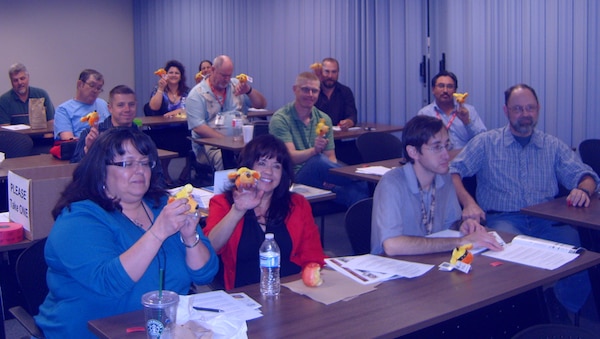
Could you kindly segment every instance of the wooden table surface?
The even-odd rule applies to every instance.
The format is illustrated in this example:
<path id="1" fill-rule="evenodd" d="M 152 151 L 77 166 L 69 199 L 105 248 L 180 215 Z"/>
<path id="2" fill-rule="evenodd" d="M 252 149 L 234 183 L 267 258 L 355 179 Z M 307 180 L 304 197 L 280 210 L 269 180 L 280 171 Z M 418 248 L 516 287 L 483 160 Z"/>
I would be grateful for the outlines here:
<path id="1" fill-rule="evenodd" d="M 1 126 L 0 127 L 1 130 L 11 131 L 20 133 L 28 135 L 32 137 L 35 137 L 44 136 L 47 134 L 52 134 L 52 138 L 54 132 L 53 125 L 53 121 L 49 121 L 51 122 L 47 122 L 47 126 L 46 128 L 38 129 L 34 129 L 12 130 L 8 129 Z"/>
<path id="2" fill-rule="evenodd" d="M 525 292 L 600 263 L 600 254 L 587 251 L 575 260 L 555 270 L 550 271 L 507 262 L 497 266 L 491 265 L 496 259 L 476 255 L 470 275 L 455 271 L 443 272 L 434 268 L 421 277 L 410 279 L 397 279 L 381 283 L 376 290 L 359 296 L 351 300 L 325 305 L 282 287 L 280 296 L 274 299 L 262 298 L 257 284 L 235 289 L 236 292 L 244 292 L 262 304 L 263 317 L 248 321 L 248 338 L 296 338 L 301 337 L 338 338 L 360 338 L 373 337 L 392 338 L 416 331 Z M 124 338 L 126 328 L 145 325 L 142 310 L 88 322 L 88 329 L 101 338 Z M 449 260 L 450 253 L 397 257 L 400 259 L 436 265 Z M 126 338 L 145 338 L 145 333 L 141 332 Z M 288 282 L 300 278 L 296 275 L 281 279 Z"/>
<path id="3" fill-rule="evenodd" d="M 597 230 L 600 230 L 600 203 L 598 195 L 593 195 L 591 201 L 590 206 L 586 208 L 567 206 L 566 197 L 562 197 L 546 202 L 521 209 L 522 213 L 538 217 L 559 221 L 571 225 L 584 227 Z"/>
<path id="4" fill-rule="evenodd" d="M 345 131 L 334 131 L 334 140 L 349 139 L 356 138 L 361 135 L 370 132 L 382 132 L 389 133 L 398 132 L 403 130 L 403 126 L 399 126 L 389 125 L 377 123 L 360 123 L 355 127 L 361 127 L 358 129 L 353 129 Z"/>
<path id="5" fill-rule="evenodd" d="M 332 168 L 328 171 L 335 174 L 344 176 L 349 178 L 358 180 L 362 180 L 373 183 L 378 183 L 381 178 L 381 175 L 369 174 L 357 173 L 356 169 L 371 166 L 382 166 L 386 167 L 391 168 L 402 166 L 404 158 L 395 158 L 391 159 L 368 163 L 364 163 L 353 165 L 345 166 L 336 168 Z"/>
<path id="6" fill-rule="evenodd" d="M 159 116 L 149 116 L 135 117 L 142 121 L 142 126 L 150 126 L 152 127 L 157 126 L 161 126 L 178 125 L 187 124 L 187 118 L 183 116 L 176 116 L 168 118 L 161 115 Z"/>

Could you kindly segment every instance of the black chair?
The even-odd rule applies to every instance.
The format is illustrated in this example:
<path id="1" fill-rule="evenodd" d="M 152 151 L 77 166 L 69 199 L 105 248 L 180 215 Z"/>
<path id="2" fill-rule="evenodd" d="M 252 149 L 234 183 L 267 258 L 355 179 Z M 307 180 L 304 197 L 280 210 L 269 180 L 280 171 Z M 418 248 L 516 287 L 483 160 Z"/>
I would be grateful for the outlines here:
<path id="1" fill-rule="evenodd" d="M 340 204 L 333 201 L 322 201 L 320 202 L 311 203 L 311 206 L 313 217 L 317 218 L 321 217 L 320 228 L 321 245 L 324 247 L 325 242 L 325 217 L 328 215 L 344 212 L 347 210 L 345 205 Z"/>
<path id="2" fill-rule="evenodd" d="M 257 120 L 252 122 L 254 126 L 253 135 L 253 137 L 257 137 L 257 136 L 269 134 L 269 121 L 263 120 Z"/>
<path id="3" fill-rule="evenodd" d="M 353 250 L 355 255 L 358 255 L 370 253 L 371 247 L 370 240 L 371 242 L 371 219 L 373 204 L 373 198 L 366 198 L 355 203 L 347 210 L 345 217 L 345 227 Z"/>
<path id="4" fill-rule="evenodd" d="M 19 157 L 28 156 L 32 154 L 33 146 L 33 142 L 31 138 L 27 135 L 21 133 L 10 131 L 0 131 L 0 152 L 5 153 L 5 158 L 14 158 Z"/>
<path id="5" fill-rule="evenodd" d="M 403 149 L 401 140 L 394 136 L 393 134 L 381 132 L 371 132 L 360 135 L 356 140 L 356 145 L 362 158 L 363 162 L 371 162 L 397 158 L 401 158 L 403 155 Z"/>
<path id="6" fill-rule="evenodd" d="M 583 162 L 589 165 L 597 174 L 600 173 L 600 139 L 589 139 L 581 142 L 579 146 L 579 153 Z"/>
<path id="7" fill-rule="evenodd" d="M 34 321 L 33 316 L 39 313 L 39 307 L 45 299 L 48 293 L 48 288 L 46 280 L 47 265 L 45 261 L 44 250 L 46 238 L 37 241 L 21 253 L 16 262 L 15 267 L 18 285 L 21 290 L 25 300 L 25 305 L 12 307 L 8 310 L 26 330 L 35 338 L 44 338 L 44 334 Z"/>
<path id="8" fill-rule="evenodd" d="M 588 339 L 597 338 L 596 334 L 587 329 L 570 325 L 554 324 L 541 324 L 529 327 L 519 332 L 512 337 L 512 339 L 549 338 L 547 339 L 571 338 Z"/>

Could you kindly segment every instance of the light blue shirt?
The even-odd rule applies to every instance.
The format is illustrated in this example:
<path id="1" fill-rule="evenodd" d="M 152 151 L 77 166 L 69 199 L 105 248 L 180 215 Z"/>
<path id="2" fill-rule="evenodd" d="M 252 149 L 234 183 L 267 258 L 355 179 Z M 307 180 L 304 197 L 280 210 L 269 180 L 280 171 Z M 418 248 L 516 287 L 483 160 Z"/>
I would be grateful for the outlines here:
<path id="1" fill-rule="evenodd" d="M 80 122 L 81 118 L 93 111 L 97 111 L 100 117 L 99 121 L 103 121 L 110 116 L 106 101 L 98 97 L 93 104 L 88 104 L 72 99 L 68 100 L 57 107 L 54 119 L 54 139 L 60 139 L 58 135 L 62 132 L 72 132 L 77 139 L 83 131 L 90 125 L 86 122 Z"/>
<path id="2" fill-rule="evenodd" d="M 508 126 L 477 135 L 453 160 L 450 166 L 450 173 L 457 173 L 462 177 L 477 175 L 476 199 L 478 204 L 484 211 L 515 212 L 525 207 L 551 200 L 557 195 L 559 182 L 569 190 L 575 188 L 585 175 L 591 175 L 598 185 L 600 180 L 590 167 L 582 162 L 576 153 L 563 142 L 555 137 L 544 133 L 536 129 L 533 133 L 530 142 L 524 147 L 516 141 Z"/>
<path id="3" fill-rule="evenodd" d="M 450 140 L 453 144 L 455 148 L 460 149 L 465 147 L 465 146 L 474 136 L 487 130 L 487 129 L 473 106 L 468 104 L 462 104 L 469 112 L 470 123 L 466 125 L 457 117 L 452 120 L 453 114 L 447 115 L 440 109 L 435 102 L 422 108 L 416 115 L 425 115 L 441 119 L 444 123 L 444 125 L 448 127 L 451 119 L 452 121 L 448 129 L 449 130 Z M 455 111 L 458 110 L 458 105 L 455 100 Z"/>

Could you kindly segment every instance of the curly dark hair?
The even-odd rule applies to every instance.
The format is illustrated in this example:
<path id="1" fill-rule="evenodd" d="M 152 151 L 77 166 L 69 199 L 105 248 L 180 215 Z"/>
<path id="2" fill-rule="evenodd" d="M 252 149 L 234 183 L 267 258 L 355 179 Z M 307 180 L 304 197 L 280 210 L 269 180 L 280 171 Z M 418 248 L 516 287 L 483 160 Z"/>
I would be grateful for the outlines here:
<path id="1" fill-rule="evenodd" d="M 180 80 L 178 86 L 178 95 L 182 96 L 186 96 L 189 91 L 185 74 L 185 68 L 182 63 L 176 60 L 169 60 L 166 64 L 164 68 L 167 72 L 171 67 L 175 67 L 179 70 L 181 75 Z"/>
<path id="2" fill-rule="evenodd" d="M 144 197 L 152 199 L 157 205 L 161 197 L 167 194 L 157 149 L 153 141 L 144 133 L 136 129 L 126 128 L 113 128 L 102 133 L 95 141 L 89 151 L 73 172 L 73 178 L 61 195 L 52 212 L 55 220 L 64 208 L 70 209 L 71 204 L 75 202 L 89 199 L 108 211 L 121 210 L 120 201 L 107 196 L 104 188 L 107 174 L 107 164 L 113 161 L 117 155 L 123 155 L 125 151 L 124 145 L 129 141 L 141 155 L 148 156 L 149 160 L 158 162 L 151 172 L 150 186 Z"/>
<path id="3" fill-rule="evenodd" d="M 282 166 L 282 172 L 281 181 L 274 191 L 271 200 L 268 212 L 266 217 L 269 222 L 276 224 L 284 222 L 289 213 L 291 205 L 291 197 L 290 188 L 294 179 L 294 171 L 292 161 L 286 146 L 281 140 L 270 134 L 254 137 L 243 149 L 240 154 L 238 161 L 239 167 L 246 167 L 252 169 L 255 162 L 262 158 L 270 159 L 275 158 Z M 233 186 L 225 193 L 229 202 L 233 204 L 232 190 Z"/>

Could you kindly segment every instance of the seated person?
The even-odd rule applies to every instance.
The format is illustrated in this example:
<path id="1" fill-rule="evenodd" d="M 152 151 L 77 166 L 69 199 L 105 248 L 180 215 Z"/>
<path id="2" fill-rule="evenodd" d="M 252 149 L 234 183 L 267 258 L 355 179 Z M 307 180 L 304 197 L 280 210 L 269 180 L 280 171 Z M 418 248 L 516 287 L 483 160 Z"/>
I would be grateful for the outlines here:
<path id="1" fill-rule="evenodd" d="M 167 73 L 165 76 L 159 78 L 157 85 L 153 90 L 149 103 L 144 108 L 144 113 L 148 116 L 163 115 L 169 117 L 181 114 L 185 114 L 185 99 L 188 95 L 189 89 L 186 84 L 185 68 L 179 61 L 171 60 L 166 63 L 164 68 Z"/>
<path id="2" fill-rule="evenodd" d="M 465 103 L 463 104 L 458 103 L 453 96 L 458 87 L 457 78 L 454 73 L 447 71 L 442 71 L 432 78 L 432 92 L 435 98 L 434 102 L 420 109 L 417 115 L 425 115 L 435 117 L 443 121 L 450 134 L 450 139 L 454 146 L 454 150 L 450 151 L 451 159 L 476 135 L 486 131 L 486 127 L 473 106 Z"/>
<path id="3" fill-rule="evenodd" d="M 11 81 L 12 89 L 0 96 L 0 125 L 17 124 L 30 124 L 29 117 L 29 103 L 31 98 L 38 99 L 43 99 L 43 104 L 46 115 L 46 120 L 51 122 L 54 118 L 55 110 L 47 92 L 43 89 L 29 86 L 29 74 L 25 66 L 20 63 L 15 63 L 9 69 L 9 77 Z"/>
<path id="4" fill-rule="evenodd" d="M 77 83 L 76 97 L 65 102 L 57 107 L 54 125 L 54 138 L 57 140 L 69 140 L 75 138 L 79 138 L 88 125 L 86 122 L 82 122 L 81 118 L 94 111 L 98 112 L 101 121 L 110 116 L 106 101 L 98 97 L 103 91 L 104 80 L 102 74 L 95 70 L 91 69 L 85 69 L 80 74 Z"/>
<path id="5" fill-rule="evenodd" d="M 421 254 L 448 251 L 460 246 L 470 243 L 477 247 L 486 247 L 493 250 L 503 249 L 478 221 L 470 219 L 461 222 L 461 210 L 449 172 L 449 151 L 452 147 L 447 130 L 442 121 L 436 118 L 425 116 L 416 116 L 405 125 L 402 136 L 405 157 L 409 162 L 403 166 L 391 170 L 382 177 L 375 190 L 372 215 L 371 250 L 372 254 L 400 255 Z M 458 225 L 463 236 L 459 238 L 425 238 L 430 234 L 451 228 L 454 225 Z"/>
<path id="6" fill-rule="evenodd" d="M 87 128 L 81 134 L 73 155 L 71 159 L 71 163 L 77 163 L 83 158 L 99 135 L 105 131 L 116 127 L 125 128 L 137 129 L 137 125 L 133 124 L 133 120 L 136 115 L 136 107 L 137 103 L 134 90 L 124 85 L 118 85 L 111 90 L 109 94 L 109 101 L 108 108 L 111 114 L 105 120 L 98 124 Z"/>
<path id="7" fill-rule="evenodd" d="M 515 234 L 521 234 L 569 244 L 575 246 L 581 246 L 578 232 L 574 227 L 554 221 L 522 214 L 520 210 L 525 207 L 551 200 L 559 193 L 558 183 L 571 190 L 566 198 L 573 206 L 584 208 L 589 207 L 591 195 L 596 191 L 600 178 L 588 165 L 584 164 L 573 150 L 561 140 L 535 128 L 539 119 L 540 105 L 535 90 L 526 84 L 516 84 L 504 92 L 505 103 L 503 110 L 509 122 L 506 126 L 479 134 L 472 139 L 450 164 L 450 171 L 460 201 L 463 206 L 463 218 L 472 218 L 476 220 L 486 220 L 489 228 L 495 229 Z M 552 293 L 565 308 L 574 313 L 578 312 L 586 301 L 591 288 L 587 272 L 583 271 L 559 280 L 555 285 Z M 477 175 L 476 202 L 464 188 L 461 177 Z"/>
<path id="8" fill-rule="evenodd" d="M 284 142 L 295 165 L 296 177 L 296 182 L 315 187 L 331 190 L 337 194 L 335 201 L 348 207 L 360 200 L 368 197 L 368 190 L 365 182 L 354 181 L 340 176 L 330 174 L 328 169 L 341 166 L 337 161 L 335 150 L 331 120 L 328 115 L 318 110 L 314 105 L 317 99 L 319 91 L 319 79 L 313 72 L 304 72 L 299 74 L 293 87 L 296 100 L 279 109 L 272 117 L 269 124 L 269 132 Z M 323 135 L 317 135 L 316 127 L 320 119 L 324 119 L 326 124 L 329 128 L 328 132 Z"/>
<path id="9" fill-rule="evenodd" d="M 258 90 L 250 86 L 250 82 L 241 82 L 237 79 L 233 78 L 234 66 L 230 58 L 224 54 L 215 58 L 210 76 L 192 88 L 186 101 L 186 107 L 188 127 L 192 132 L 192 138 L 222 137 L 226 135 L 232 135 L 232 121 L 235 111 L 245 113 L 248 107 L 259 108 L 266 108 L 266 99 Z M 199 163 L 211 165 L 216 171 L 224 168 L 220 149 L 212 146 L 205 146 L 192 142 L 192 148 Z"/>
<path id="10" fill-rule="evenodd" d="M 294 177 L 293 166 L 285 145 L 272 135 L 263 135 L 255 138 L 247 144 L 241 152 L 239 165 L 259 172 L 261 176 L 256 185 L 247 185 L 237 188 L 233 185 L 226 193 L 213 197 L 210 202 L 207 224 L 204 230 L 223 262 L 224 268 L 224 283 L 227 290 L 241 286 L 256 283 L 260 281 L 259 258 L 259 249 L 265 237 L 265 233 L 273 233 L 281 252 L 281 276 L 299 273 L 306 264 L 314 262 L 324 265 L 324 255 L 317 227 L 314 222 L 310 205 L 303 196 L 289 191 Z"/>
<path id="11" fill-rule="evenodd" d="M 52 213 L 56 221 L 48 237 L 45 249 L 45 258 L 48 265 L 47 280 L 49 292 L 34 319 L 47 338 L 96 338 L 86 327 L 89 320 L 115 315 L 142 309 L 141 298 L 144 293 L 158 289 L 162 280 L 164 289 L 187 295 L 192 283 L 205 284 L 212 280 L 218 269 L 218 259 L 212 247 L 200 229 L 198 214 L 189 212 L 190 206 L 185 199 L 178 199 L 167 205 L 168 196 L 159 173 L 157 150 L 150 138 L 140 131 L 129 129 L 113 129 L 101 135 L 73 173 L 73 180 L 63 192 Z"/>
<path id="12" fill-rule="evenodd" d="M 195 80 L 197 85 L 199 83 L 210 75 L 212 68 L 213 65 L 211 61 L 207 60 L 202 60 L 199 65 L 199 71 L 195 76 Z"/>
<path id="13" fill-rule="evenodd" d="M 333 58 L 325 58 L 322 62 L 322 68 L 314 70 L 316 72 L 321 71 L 321 74 L 316 74 L 319 78 L 321 82 L 320 87 L 320 93 L 317 101 L 315 105 L 318 109 L 330 116 L 333 125 L 339 126 L 345 130 L 355 125 L 357 120 L 357 110 L 353 93 L 350 88 L 338 82 L 339 72 L 339 64 L 337 60 Z"/>

